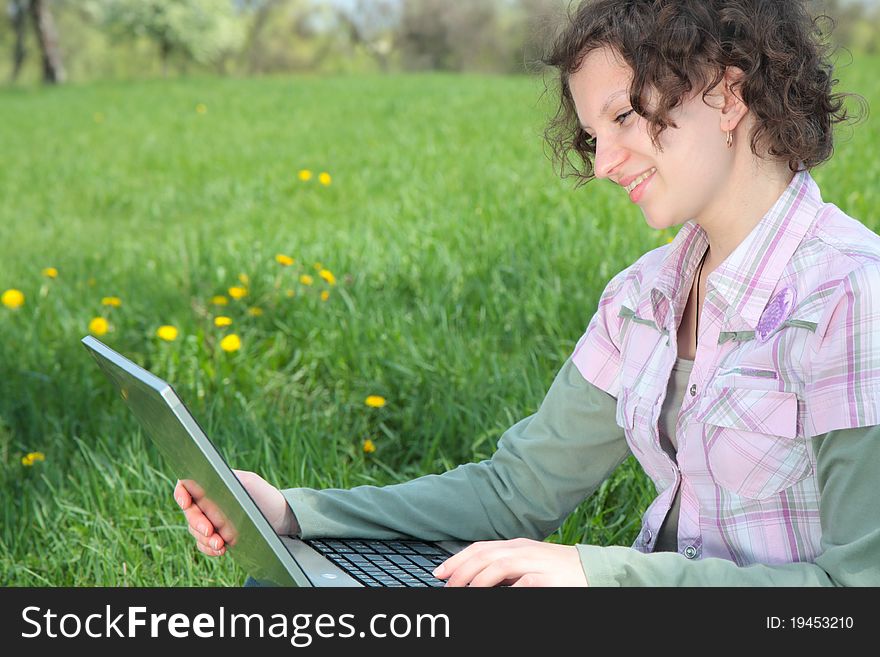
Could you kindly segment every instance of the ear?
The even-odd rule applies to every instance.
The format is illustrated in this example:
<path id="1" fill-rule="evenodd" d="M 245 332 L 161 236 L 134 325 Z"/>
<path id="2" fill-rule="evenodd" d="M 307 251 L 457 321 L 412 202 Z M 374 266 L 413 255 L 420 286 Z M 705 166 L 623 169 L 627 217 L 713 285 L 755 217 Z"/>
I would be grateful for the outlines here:
<path id="1" fill-rule="evenodd" d="M 741 98 L 741 89 L 738 85 L 744 74 L 742 70 L 734 66 L 728 66 L 722 79 L 717 88 L 723 100 L 721 107 L 720 128 L 725 132 L 734 130 L 747 114 L 749 110 Z"/>

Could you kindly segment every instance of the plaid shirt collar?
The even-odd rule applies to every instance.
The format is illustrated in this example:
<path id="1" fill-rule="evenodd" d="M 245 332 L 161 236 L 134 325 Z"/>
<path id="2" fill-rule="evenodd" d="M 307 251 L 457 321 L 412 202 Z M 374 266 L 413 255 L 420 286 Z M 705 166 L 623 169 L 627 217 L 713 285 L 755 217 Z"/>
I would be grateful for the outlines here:
<path id="1" fill-rule="evenodd" d="M 755 328 L 788 262 L 807 232 L 823 202 L 817 185 L 807 170 L 796 173 L 780 197 L 755 227 L 719 267 L 707 277 L 707 290 L 714 288 L 732 312 L 737 313 L 750 328 Z M 670 246 L 656 275 L 654 286 L 644 290 L 638 304 L 640 312 L 651 312 L 658 327 L 667 326 L 669 307 L 678 308 L 677 316 L 682 316 L 691 288 L 688 282 L 692 282 L 701 259 L 708 245 L 708 238 L 704 229 L 693 220 L 688 220 L 682 227 Z"/>

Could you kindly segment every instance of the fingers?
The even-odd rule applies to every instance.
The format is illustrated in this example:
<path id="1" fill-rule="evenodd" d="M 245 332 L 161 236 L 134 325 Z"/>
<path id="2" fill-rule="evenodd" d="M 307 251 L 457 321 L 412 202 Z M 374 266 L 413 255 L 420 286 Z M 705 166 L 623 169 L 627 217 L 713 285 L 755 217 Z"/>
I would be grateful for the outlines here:
<path id="1" fill-rule="evenodd" d="M 196 540 L 197 549 L 204 554 L 208 556 L 220 556 L 226 553 L 226 547 L 221 537 L 215 533 L 206 537 L 196 532 L 193 528 L 188 526 L 187 528 L 190 533 Z"/>
<path id="2" fill-rule="evenodd" d="M 574 546 L 555 545 L 528 539 L 515 539 L 506 541 L 487 541 L 474 543 L 444 562 L 434 573 L 438 578 L 447 579 L 446 586 L 496 586 L 500 584 L 511 584 L 515 586 L 588 586 L 577 550 Z"/>
<path id="3" fill-rule="evenodd" d="M 455 571 L 459 566 L 494 543 L 499 543 L 495 542 L 479 541 L 481 542 L 475 542 L 449 558 L 437 567 L 433 572 L 434 576 L 441 578 L 445 578 Z"/>
<path id="4" fill-rule="evenodd" d="M 181 509 L 185 510 L 192 504 L 192 500 L 191 496 L 180 480 L 178 480 L 174 490 L 174 497 Z"/>
<path id="5" fill-rule="evenodd" d="M 544 578 L 535 573 L 529 573 L 524 575 L 511 584 L 511 587 L 533 587 L 546 586 L 548 585 Z"/>
<path id="6" fill-rule="evenodd" d="M 460 586 L 483 587 L 492 587 L 508 581 L 516 581 L 531 568 L 532 562 L 529 558 L 509 553 L 503 550 L 498 550 L 469 560 L 457 568 L 447 581 L 447 586 L 451 587 Z"/>
<path id="7" fill-rule="evenodd" d="M 215 530 L 213 525 L 198 506 L 194 504 L 190 493 L 179 480 L 174 491 L 174 498 L 183 511 L 187 522 L 187 528 L 189 532 L 196 539 L 197 549 L 208 556 L 222 556 L 226 550 L 225 541 Z"/>
<path id="8" fill-rule="evenodd" d="M 178 482 L 174 492 L 176 501 L 183 511 L 190 528 L 194 530 L 194 535 L 200 535 L 204 537 L 210 537 L 215 531 L 215 524 L 210 521 L 199 506 L 193 503 L 191 495 L 181 482 Z"/>
<path id="9" fill-rule="evenodd" d="M 190 528 L 199 534 L 205 537 L 211 536 L 215 531 L 214 525 L 210 522 L 197 505 L 193 504 L 188 507 L 184 512 L 185 517 Z"/>
<path id="10" fill-rule="evenodd" d="M 515 549 L 523 547 L 532 542 L 527 539 L 513 539 L 509 540 L 481 541 L 475 542 L 452 556 L 440 565 L 434 572 L 435 577 L 445 578 L 453 573 L 466 563 L 473 559 L 479 559 L 483 562 L 502 556 L 498 551 L 503 550 L 505 554 Z"/>

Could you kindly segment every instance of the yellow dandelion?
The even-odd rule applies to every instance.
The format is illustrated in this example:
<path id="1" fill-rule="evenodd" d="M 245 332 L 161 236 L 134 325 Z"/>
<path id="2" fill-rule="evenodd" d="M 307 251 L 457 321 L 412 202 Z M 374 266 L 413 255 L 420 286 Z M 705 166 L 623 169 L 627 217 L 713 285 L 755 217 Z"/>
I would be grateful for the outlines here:
<path id="1" fill-rule="evenodd" d="M 307 169 L 303 169 L 298 172 L 298 179 L 305 182 L 310 181 L 313 175 L 311 171 Z"/>
<path id="2" fill-rule="evenodd" d="M 158 328 L 156 332 L 156 336 L 166 341 L 173 341 L 177 338 L 179 333 L 177 328 L 173 326 L 169 325 L 163 325 Z"/>
<path id="3" fill-rule="evenodd" d="M 238 277 L 239 281 L 244 285 L 248 285 L 249 283 L 249 276 L 245 273 L 240 273 Z"/>
<path id="4" fill-rule="evenodd" d="M 313 284 L 313 280 L 314 280 L 312 276 L 306 274 L 302 274 L 304 275 L 301 275 L 299 280 L 303 285 L 307 285 L 308 286 Z"/>
<path id="5" fill-rule="evenodd" d="M 363 443 L 363 449 L 364 453 L 372 453 L 376 451 L 376 447 L 371 439 L 366 439 Z"/>
<path id="6" fill-rule="evenodd" d="M 109 329 L 109 323 L 104 317 L 95 317 L 89 322 L 88 329 L 91 334 L 97 336 L 101 336 L 107 333 Z"/>
<path id="7" fill-rule="evenodd" d="M 263 315 L 263 311 L 261 308 L 257 307 L 252 307 L 248 309 L 248 315 L 255 317 L 258 317 Z"/>
<path id="8" fill-rule="evenodd" d="M 40 452 L 32 452 L 21 458 L 22 465 L 30 467 L 37 461 L 41 462 L 45 461 L 45 457 L 44 453 Z"/>
<path id="9" fill-rule="evenodd" d="M 113 296 L 108 297 L 104 297 L 101 302 L 103 306 L 120 307 L 121 305 L 121 298 Z"/>
<path id="10" fill-rule="evenodd" d="M 25 297 L 23 293 L 16 289 L 7 289 L 0 297 L 0 301 L 5 306 L 11 309 L 17 309 L 23 305 L 25 301 Z"/>
<path id="11" fill-rule="evenodd" d="M 321 300 L 323 301 L 327 301 L 330 295 L 329 291 L 325 290 L 323 290 L 320 295 Z"/>
<path id="12" fill-rule="evenodd" d="M 323 269 L 323 267 L 322 263 L 318 262 L 316 262 L 313 264 L 313 268 L 317 271 L 319 271 Z"/>
<path id="13" fill-rule="evenodd" d="M 289 266 L 295 263 L 294 259 L 286 255 L 282 254 L 276 254 L 275 259 L 278 263 L 284 266 Z"/>
<path id="14" fill-rule="evenodd" d="M 247 289 L 242 286 L 234 286 L 229 288 L 228 293 L 233 299 L 238 300 L 246 296 L 247 294 Z"/>
<path id="15" fill-rule="evenodd" d="M 220 327 L 226 327 L 232 325 L 232 319 L 227 316 L 217 316 L 214 320 L 215 326 Z"/>
<path id="16" fill-rule="evenodd" d="M 329 270 L 325 269 L 320 269 L 319 276 L 329 284 L 332 286 L 336 284 L 336 280 L 334 275 Z"/>
<path id="17" fill-rule="evenodd" d="M 365 404 L 370 407 L 375 408 L 380 408 L 386 405 L 386 401 L 383 397 L 376 395 L 369 395 L 365 400 Z"/>
<path id="18" fill-rule="evenodd" d="M 319 181 L 322 185 L 327 186 L 331 185 L 332 180 L 330 174 L 326 172 L 322 172 L 319 176 Z"/>
<path id="19" fill-rule="evenodd" d="M 47 267 L 42 270 L 42 274 L 47 277 L 52 279 L 57 278 L 58 274 L 57 268 L 53 267 Z"/>
<path id="20" fill-rule="evenodd" d="M 211 298 L 211 302 L 213 305 L 224 306 L 228 305 L 228 300 L 226 296 L 220 295 L 216 295 Z"/>
<path id="21" fill-rule="evenodd" d="M 673 237 L 669 237 L 667 240 L 667 244 L 672 242 L 674 238 Z"/>
<path id="22" fill-rule="evenodd" d="M 195 108 L 197 113 L 199 114 L 203 114 L 207 113 L 207 106 L 203 103 L 198 103 Z"/>
<path id="23" fill-rule="evenodd" d="M 293 298 L 295 295 L 296 294 L 294 290 L 290 289 L 287 289 L 285 293 L 286 297 L 289 298 Z"/>
<path id="24" fill-rule="evenodd" d="M 223 351 L 231 353 L 240 349 L 241 345 L 241 341 L 238 335 L 234 334 L 229 334 L 220 341 L 220 346 Z"/>
<path id="25" fill-rule="evenodd" d="M 103 123 L 105 118 L 103 113 L 99 112 L 95 112 L 93 116 L 93 119 L 96 124 L 100 124 Z"/>

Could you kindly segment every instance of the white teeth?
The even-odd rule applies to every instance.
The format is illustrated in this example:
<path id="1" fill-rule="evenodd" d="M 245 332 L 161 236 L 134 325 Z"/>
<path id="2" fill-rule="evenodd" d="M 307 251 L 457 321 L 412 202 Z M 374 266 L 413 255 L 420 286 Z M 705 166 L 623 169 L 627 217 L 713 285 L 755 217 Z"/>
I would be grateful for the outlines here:
<path id="1" fill-rule="evenodd" d="M 639 184 L 647 178 L 656 171 L 656 168 L 652 168 L 640 176 L 631 182 L 625 189 L 629 193 Z"/>

